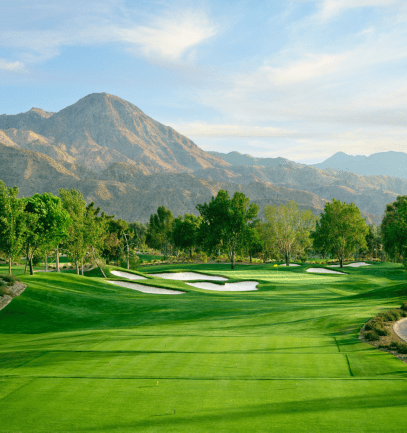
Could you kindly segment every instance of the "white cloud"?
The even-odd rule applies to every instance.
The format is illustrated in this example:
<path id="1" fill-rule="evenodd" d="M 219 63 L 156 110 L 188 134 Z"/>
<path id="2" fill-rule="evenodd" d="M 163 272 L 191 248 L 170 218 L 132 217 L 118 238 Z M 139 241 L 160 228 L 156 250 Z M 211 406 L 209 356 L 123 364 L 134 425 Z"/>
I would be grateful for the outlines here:
<path id="1" fill-rule="evenodd" d="M 322 0 L 322 7 L 320 15 L 321 19 L 328 19 L 333 17 L 348 9 L 352 9 L 364 7 L 382 7 L 391 6 L 397 3 L 400 3 L 400 0 Z"/>
<path id="2" fill-rule="evenodd" d="M 21 62 L 17 61 L 12 62 L 5 59 L 0 58 L 0 70 L 8 70 L 6 71 L 21 70 L 24 66 L 25 65 Z"/>
<path id="3" fill-rule="evenodd" d="M 233 124 L 215 124 L 200 122 L 187 123 L 171 124 L 172 127 L 181 133 L 187 136 L 208 137 L 216 136 L 217 137 L 283 137 L 295 134 L 297 132 L 286 129 L 271 127 L 264 127 L 247 125 Z"/>
<path id="4" fill-rule="evenodd" d="M 311 2 L 318 3 L 320 10 L 316 17 L 322 20 L 327 20 L 332 18 L 336 16 L 349 9 L 355 9 L 365 7 L 389 7 L 398 4 L 403 5 L 404 0 L 293 0 L 296 2 Z"/>
<path id="5" fill-rule="evenodd" d="M 174 62 L 181 60 L 189 62 L 194 56 L 193 49 L 217 33 L 218 27 L 205 11 L 196 9 L 161 8 L 156 15 L 147 15 L 125 7 L 122 1 L 104 1 L 90 6 L 70 3 L 70 7 L 51 2 L 49 9 L 42 5 L 22 5 L 22 13 L 21 22 L 16 22 L 13 29 L 6 17 L 0 17 L 0 24 L 4 30 L 0 36 L 0 46 L 15 51 L 26 63 L 41 63 L 59 55 L 63 47 L 101 45 L 113 43 L 126 46 L 133 54 L 149 58 Z M 43 20 L 48 23 L 47 27 L 42 25 Z"/>
<path id="6" fill-rule="evenodd" d="M 179 60 L 188 50 L 216 34 L 218 30 L 216 25 L 212 23 L 204 12 L 200 11 L 178 11 L 177 13 L 162 17 L 155 18 L 151 24 L 146 26 L 136 26 L 126 29 L 116 28 L 116 34 L 119 39 L 139 48 L 142 54 L 148 57 L 158 57 L 166 60 L 173 61 Z"/>

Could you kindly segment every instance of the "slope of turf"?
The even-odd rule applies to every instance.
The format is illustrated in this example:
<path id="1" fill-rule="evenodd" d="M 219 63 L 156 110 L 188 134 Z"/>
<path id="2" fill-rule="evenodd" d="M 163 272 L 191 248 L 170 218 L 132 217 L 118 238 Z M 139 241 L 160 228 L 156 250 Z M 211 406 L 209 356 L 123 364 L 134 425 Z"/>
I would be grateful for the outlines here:
<path id="1" fill-rule="evenodd" d="M 377 264 L 368 267 L 346 268 L 346 275 L 310 274 L 305 272 L 307 266 L 275 269 L 272 265 L 238 266 L 234 272 L 227 265 L 170 265 L 141 268 L 144 272 L 179 271 L 197 271 L 229 277 L 230 281 L 259 280 L 258 292 L 211 292 L 191 287 L 181 281 L 162 280 L 150 277 L 142 283 L 186 291 L 182 296 L 150 295 L 112 285 L 99 278 L 53 273 L 19 277 L 29 285 L 25 292 L 0 312 L 0 432 L 248 432 L 401 432 L 407 428 L 407 365 L 388 353 L 378 351 L 358 340 L 359 328 L 380 308 L 398 307 L 407 297 L 406 275 L 399 264 Z"/>

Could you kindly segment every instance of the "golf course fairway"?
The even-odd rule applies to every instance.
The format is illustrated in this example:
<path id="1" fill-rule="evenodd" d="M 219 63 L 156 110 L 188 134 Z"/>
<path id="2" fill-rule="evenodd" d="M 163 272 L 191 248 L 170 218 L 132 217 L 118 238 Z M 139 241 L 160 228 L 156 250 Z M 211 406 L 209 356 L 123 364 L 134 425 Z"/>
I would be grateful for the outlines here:
<path id="1" fill-rule="evenodd" d="M 407 364 L 358 340 L 359 330 L 369 318 L 388 308 L 398 308 L 407 298 L 407 276 L 401 264 L 380 263 L 369 266 L 341 269 L 345 275 L 307 273 L 308 265 L 280 268 L 269 265 L 237 266 L 233 272 L 228 265 L 168 265 L 139 268 L 148 277 L 139 283 L 187 292 L 179 296 L 148 294 L 110 284 L 101 278 L 77 276 L 71 273 L 42 273 L 18 276 L 27 286 L 25 292 L 0 311 L 0 432 L 280 432 L 404 432 L 407 428 Z M 229 278 L 228 282 L 258 281 L 257 291 L 239 292 L 208 291 L 190 286 L 187 282 L 151 277 L 147 273 L 171 272 L 202 272 Z M 126 280 L 109 274 L 109 280 Z M 21 273 L 21 267 L 14 267 L 14 273 Z"/>

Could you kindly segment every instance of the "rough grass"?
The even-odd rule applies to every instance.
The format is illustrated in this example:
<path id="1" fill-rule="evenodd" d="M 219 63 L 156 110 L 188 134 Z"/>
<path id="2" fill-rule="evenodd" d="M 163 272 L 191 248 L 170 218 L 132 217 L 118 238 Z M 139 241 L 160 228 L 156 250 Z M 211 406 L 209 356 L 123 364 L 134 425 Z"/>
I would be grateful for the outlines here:
<path id="1" fill-rule="evenodd" d="M 79 277 L 73 274 L 53 273 L 19 277 L 29 287 L 0 313 L 0 432 L 118 432 L 357 432 L 401 432 L 407 428 L 407 364 L 358 340 L 359 330 L 380 309 L 398 308 L 407 298 L 406 275 L 400 264 L 383 264 L 347 269 L 347 276 L 307 274 L 305 268 L 275 268 L 271 265 L 237 265 L 233 272 L 228 265 L 183 265 L 143 267 L 142 272 L 181 271 L 199 271 L 228 277 L 231 281 L 255 280 L 260 282 L 257 292 L 209 292 L 188 286 L 184 282 L 149 278 L 149 284 L 187 291 L 183 296 L 149 295 L 112 285 L 95 276 Z"/>

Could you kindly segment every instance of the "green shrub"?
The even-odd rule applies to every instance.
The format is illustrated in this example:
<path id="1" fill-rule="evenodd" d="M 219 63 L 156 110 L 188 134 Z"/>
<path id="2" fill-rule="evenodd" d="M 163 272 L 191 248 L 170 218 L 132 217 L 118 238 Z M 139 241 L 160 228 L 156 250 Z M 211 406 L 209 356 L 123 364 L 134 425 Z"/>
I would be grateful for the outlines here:
<path id="1" fill-rule="evenodd" d="M 393 309 L 382 313 L 381 314 L 381 315 L 385 321 L 390 322 L 399 320 L 401 316 L 401 311 L 399 310 Z"/>
<path id="2" fill-rule="evenodd" d="M 403 302 L 402 307 L 401 305 L 401 310 L 405 311 L 406 313 L 407 311 L 407 302 Z"/>
<path id="3" fill-rule="evenodd" d="M 407 344 L 405 343 L 398 343 L 398 347 L 397 349 L 398 353 L 403 354 L 407 354 Z"/>
<path id="4" fill-rule="evenodd" d="M 373 330 L 380 336 L 385 336 L 389 335 L 389 331 L 383 327 L 382 328 L 378 327 Z"/>
<path id="5" fill-rule="evenodd" d="M 4 283 L 10 286 L 14 285 L 18 280 L 15 275 L 5 274 L 1 274 L 0 277 L 1 281 L 2 279 Z"/>
<path id="6" fill-rule="evenodd" d="M 380 340 L 380 336 L 378 335 L 376 331 L 372 330 L 367 332 L 364 335 L 365 339 L 369 341 L 376 341 Z"/>

